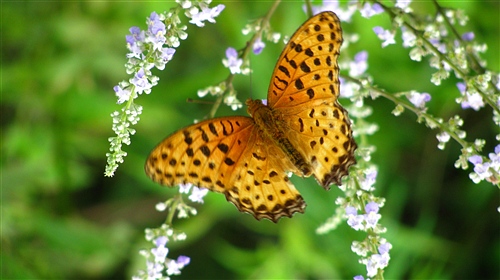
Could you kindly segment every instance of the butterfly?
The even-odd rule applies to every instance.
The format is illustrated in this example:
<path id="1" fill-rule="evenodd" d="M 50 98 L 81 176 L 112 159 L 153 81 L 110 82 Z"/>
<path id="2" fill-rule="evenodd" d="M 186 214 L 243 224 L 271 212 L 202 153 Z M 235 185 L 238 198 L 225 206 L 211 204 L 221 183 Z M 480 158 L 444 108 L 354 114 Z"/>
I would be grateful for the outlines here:
<path id="1" fill-rule="evenodd" d="M 162 141 L 150 154 L 145 165 L 145 172 L 154 181 L 166 186 L 174 186 L 188 183 L 217 192 L 223 193 L 228 201 L 234 204 L 240 211 L 249 213 L 259 220 L 263 218 L 276 222 L 282 217 L 290 217 L 296 212 L 304 213 L 306 205 L 304 199 L 288 178 L 291 173 L 304 177 L 314 176 L 319 184 L 328 191 L 330 184 L 340 185 L 342 177 L 348 174 L 349 167 L 356 163 L 354 152 L 357 147 L 352 135 L 351 124 L 347 112 L 338 102 L 340 86 L 337 60 L 342 42 L 342 32 L 339 19 L 333 12 L 323 12 L 310 18 L 295 32 L 281 54 L 273 72 L 267 96 L 267 106 L 260 100 L 247 99 L 246 104 L 251 117 L 234 116 L 209 119 L 178 130 Z"/>

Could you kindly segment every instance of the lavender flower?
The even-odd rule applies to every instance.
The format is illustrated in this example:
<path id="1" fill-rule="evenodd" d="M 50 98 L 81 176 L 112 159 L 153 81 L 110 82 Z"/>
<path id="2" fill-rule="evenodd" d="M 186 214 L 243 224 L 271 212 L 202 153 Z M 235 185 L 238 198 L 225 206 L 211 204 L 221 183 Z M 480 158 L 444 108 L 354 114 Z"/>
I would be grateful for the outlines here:
<path id="1" fill-rule="evenodd" d="M 128 88 L 123 89 L 121 86 L 118 85 L 113 88 L 115 92 L 118 99 L 117 103 L 120 104 L 128 100 L 129 100 L 131 93 L 130 89 Z"/>
<path id="2" fill-rule="evenodd" d="M 127 48 L 131 51 L 127 55 L 127 57 L 130 58 L 134 57 L 140 59 L 142 59 L 141 54 L 142 56 L 143 49 L 142 44 L 145 40 L 145 32 L 140 30 L 140 28 L 134 26 L 129 29 L 131 35 L 126 35 Z"/>
<path id="3" fill-rule="evenodd" d="M 257 55 L 261 53 L 265 46 L 265 44 L 262 40 L 261 37 L 258 37 L 256 41 L 254 42 L 253 47 L 253 53 Z"/>
<path id="4" fill-rule="evenodd" d="M 130 83 L 134 85 L 135 87 L 135 92 L 137 92 L 137 94 L 141 94 L 143 92 L 147 93 L 148 95 L 151 91 L 152 85 L 148 79 L 148 77 L 145 73 L 145 72 L 144 68 L 140 68 L 140 70 L 135 74 L 134 78 L 130 80 Z"/>
<path id="5" fill-rule="evenodd" d="M 472 92 L 468 91 L 466 86 L 465 84 L 460 82 L 456 84 L 457 87 L 462 95 L 462 98 L 457 100 L 461 101 L 461 105 L 463 109 L 470 108 L 471 108 L 476 111 L 477 111 L 485 105 L 483 99 L 479 93 L 477 92 Z"/>
<path id="6" fill-rule="evenodd" d="M 352 228 L 357 231 L 362 230 L 364 227 L 362 223 L 364 220 L 364 216 L 362 215 L 358 215 L 357 212 L 356 208 L 351 206 L 349 206 L 345 208 L 345 212 L 348 220 L 347 219 L 347 224 Z"/>
<path id="7" fill-rule="evenodd" d="M 226 50 L 226 59 L 223 59 L 223 63 L 225 67 L 229 68 L 232 74 L 236 74 L 241 73 L 241 67 L 243 63 L 243 59 L 239 58 L 238 53 L 234 48 L 230 47 Z"/>
<path id="8" fill-rule="evenodd" d="M 376 180 L 377 174 L 378 174 L 376 169 L 372 168 L 367 168 L 364 172 L 365 177 L 364 178 L 361 182 L 360 180 L 361 189 L 365 190 L 366 191 L 373 191 L 374 189 L 373 185 L 374 185 Z"/>
<path id="9" fill-rule="evenodd" d="M 377 3 L 374 3 L 372 6 L 371 4 L 366 2 L 363 6 L 363 7 L 360 11 L 361 15 L 366 18 L 369 18 L 373 16 L 381 13 L 384 11 L 381 5 Z"/>
<path id="10" fill-rule="evenodd" d="M 169 239 L 165 236 L 161 236 L 156 239 L 155 244 L 156 242 L 156 247 L 151 249 L 151 253 L 154 255 L 156 264 L 157 263 L 162 263 L 164 262 L 169 250 L 166 248 L 166 244 L 168 240 Z"/>
<path id="11" fill-rule="evenodd" d="M 181 269 L 190 262 L 190 258 L 186 256 L 182 256 L 182 255 L 178 257 L 177 260 L 170 260 L 167 265 L 167 275 L 177 275 L 181 274 Z"/>
<path id="12" fill-rule="evenodd" d="M 379 254 L 374 254 L 369 257 L 366 262 L 367 272 L 367 276 L 370 277 L 374 277 L 379 269 L 383 269 L 387 266 L 390 259 L 389 252 L 389 251 L 392 247 L 391 243 L 387 243 L 382 243 L 378 248 L 378 250 Z"/>
<path id="13" fill-rule="evenodd" d="M 164 267 L 161 264 L 153 262 L 147 261 L 147 279 L 160 279 L 162 276 L 162 271 Z M 143 278 L 139 277 L 136 276 L 132 279 L 141 279 Z"/>
<path id="14" fill-rule="evenodd" d="M 381 216 L 382 215 L 378 214 L 379 208 L 378 204 L 372 201 L 365 206 L 365 214 L 358 215 L 355 207 L 351 206 L 347 206 L 345 209 L 345 213 L 347 218 L 347 222 L 349 226 L 357 231 L 361 230 L 365 231 L 368 229 L 373 229 L 376 227 Z"/>
<path id="15" fill-rule="evenodd" d="M 364 215 L 364 219 L 366 223 L 366 228 L 375 228 L 381 216 L 382 215 L 378 214 L 379 208 L 378 204 L 372 201 L 373 202 L 369 202 L 365 207 L 365 210 L 366 214 Z"/>
<path id="16" fill-rule="evenodd" d="M 145 41 L 151 43 L 153 47 L 153 50 L 161 50 L 166 41 L 166 36 L 165 38 L 166 30 L 165 25 L 162 21 L 162 19 L 157 13 L 153 12 L 148 20 L 148 30 L 147 35 L 148 35 L 145 39 Z"/>
<path id="17" fill-rule="evenodd" d="M 474 40 L 475 36 L 476 35 L 472 32 L 467 32 L 463 34 L 462 34 L 461 38 L 465 41 L 470 41 Z"/>
<path id="18" fill-rule="evenodd" d="M 402 36 L 403 43 L 403 47 L 405 47 L 406 48 L 415 46 L 417 37 L 416 36 L 414 33 L 409 30 L 404 26 L 401 26 Z"/>
<path id="19" fill-rule="evenodd" d="M 426 102 L 429 102 L 431 99 L 431 97 L 429 93 L 425 93 L 411 92 L 408 97 L 409 101 L 416 107 L 422 109 L 426 108 L 425 107 Z"/>
<path id="20" fill-rule="evenodd" d="M 493 154 L 489 152 L 488 159 L 484 159 L 481 155 L 473 155 L 468 158 L 468 161 L 474 165 L 474 172 L 469 175 L 472 181 L 477 184 L 483 180 L 496 184 L 500 182 L 499 174 L 500 176 L 500 144 L 495 147 Z"/>
<path id="21" fill-rule="evenodd" d="M 176 241 L 184 240 L 187 236 L 183 233 L 177 233 L 167 225 L 165 224 L 159 228 L 153 229 L 146 229 L 146 239 L 152 242 L 156 246 L 148 251 L 143 249 L 141 253 L 146 259 L 146 271 L 138 271 L 137 275 L 132 278 L 136 280 L 143 279 L 168 279 L 164 276 L 179 275 L 184 267 L 190 263 L 190 258 L 183 255 L 178 256 L 177 259 L 168 258 L 169 249 L 167 247 L 169 240 Z"/>
<path id="22" fill-rule="evenodd" d="M 368 61 L 367 63 L 368 56 L 368 52 L 366 51 L 361 51 L 354 56 L 354 60 L 353 61 L 349 63 L 349 75 L 352 77 L 358 77 L 362 75 L 367 70 L 368 66 Z"/>
<path id="23" fill-rule="evenodd" d="M 377 26 L 373 28 L 373 30 L 375 33 L 379 38 L 379 39 L 383 40 L 382 46 L 383 48 L 391 44 L 395 44 L 395 42 L 394 37 L 395 37 L 394 33 L 390 32 L 389 30 L 385 30 L 381 27 L 379 26 Z"/>

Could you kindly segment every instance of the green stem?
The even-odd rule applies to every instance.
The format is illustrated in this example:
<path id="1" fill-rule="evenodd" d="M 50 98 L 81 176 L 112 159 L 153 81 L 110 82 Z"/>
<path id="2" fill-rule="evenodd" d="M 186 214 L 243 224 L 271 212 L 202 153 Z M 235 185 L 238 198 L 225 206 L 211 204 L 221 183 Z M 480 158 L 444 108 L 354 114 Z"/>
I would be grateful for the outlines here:
<path id="1" fill-rule="evenodd" d="M 169 208 L 168 214 L 166 219 L 165 224 L 172 226 L 173 222 L 174 215 L 176 211 L 178 205 L 183 202 L 181 193 L 177 193 L 174 197 L 171 204 Z"/>

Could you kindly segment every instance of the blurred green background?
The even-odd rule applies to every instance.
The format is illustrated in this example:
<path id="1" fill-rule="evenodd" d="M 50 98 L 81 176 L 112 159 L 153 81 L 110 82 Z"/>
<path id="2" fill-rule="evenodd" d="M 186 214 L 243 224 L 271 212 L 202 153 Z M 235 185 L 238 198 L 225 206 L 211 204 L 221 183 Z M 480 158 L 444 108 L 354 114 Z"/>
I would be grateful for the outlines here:
<path id="1" fill-rule="evenodd" d="M 135 101 L 145 107 L 131 144 L 123 149 L 129 153 L 113 178 L 104 178 L 108 137 L 112 136 L 110 112 L 119 109 L 112 87 L 128 77 L 123 66 L 126 60 L 125 36 L 132 25 L 145 29 L 145 19 L 151 12 L 168 10 L 175 2 L 2 2 L 1 11 L 1 232 L 1 278 L 6 279 L 72 279 L 130 278 L 145 263 L 137 250 L 147 247 L 143 232 L 146 227 L 159 227 L 166 215 L 155 211 L 154 205 L 178 192 L 155 184 L 144 175 L 143 164 L 151 149 L 168 134 L 205 116 L 212 105 L 186 102 L 186 98 L 197 98 L 197 90 L 222 80 L 229 74 L 221 62 L 228 45 L 240 49 L 249 38 L 242 35 L 241 30 L 249 21 L 265 14 L 272 2 L 230 1 L 215 23 L 202 28 L 188 25 L 188 40 L 182 42 L 173 59 L 162 72 L 154 71 L 162 79 L 151 95 L 143 95 Z M 368 120 L 377 123 L 381 129 L 368 140 L 378 148 L 372 159 L 379 168 L 376 194 L 387 199 L 380 222 L 389 229 L 384 236 L 393 244 L 390 263 L 385 275 L 387 279 L 415 279 L 500 278 L 500 223 L 497 208 L 500 204 L 498 189 L 487 183 L 473 184 L 468 177 L 469 171 L 456 170 L 453 165 L 461 150 L 457 143 L 449 143 L 445 152 L 437 149 L 436 133 L 417 123 L 415 115 L 407 112 L 396 118 L 391 113 L 395 105 L 385 99 L 366 101 L 375 111 Z M 334 279 L 367 273 L 350 249 L 352 240 L 362 240 L 364 235 L 351 229 L 344 223 L 335 231 L 325 235 L 316 235 L 314 230 L 335 212 L 334 199 L 343 193 L 335 188 L 326 193 L 313 179 L 295 178 L 292 179 L 308 204 L 306 212 L 275 224 L 240 213 L 219 194 L 208 194 L 203 205 L 195 205 L 199 213 L 196 217 L 175 222 L 175 227 L 188 235 L 187 241 L 171 244 L 169 256 L 188 255 L 192 261 L 177 278 Z M 488 140 L 487 150 L 492 152 L 498 127 L 493 127 L 491 109 L 463 111 L 453 100 L 459 95 L 454 76 L 437 88 L 429 82 L 433 70 L 425 63 L 410 62 L 407 50 L 396 44 L 383 49 L 372 30 L 373 25 L 391 26 L 384 15 L 366 21 L 357 14 L 352 23 L 342 24 L 345 31 L 360 33 L 361 40 L 344 51 L 343 55 L 351 57 L 360 50 L 369 50 L 369 70 L 377 84 L 391 92 L 413 89 L 431 93 L 430 113 L 447 119 L 457 113 L 464 118 L 469 142 L 478 137 Z M 447 2 L 443 5 L 463 8 L 471 19 L 459 32 L 474 31 L 478 40 L 490 47 L 484 56 L 490 69 L 499 72 L 500 7 L 497 2 Z M 252 57 L 253 77 L 239 76 L 234 81 L 240 100 L 265 97 L 272 70 L 283 45 L 268 43 L 262 54 Z M 272 19 L 274 30 L 290 35 L 306 19 L 300 2 L 281 3 Z M 412 6 L 418 14 L 435 12 L 431 3 L 419 2 Z M 217 115 L 246 114 L 245 110 L 234 112 L 222 107 Z"/>

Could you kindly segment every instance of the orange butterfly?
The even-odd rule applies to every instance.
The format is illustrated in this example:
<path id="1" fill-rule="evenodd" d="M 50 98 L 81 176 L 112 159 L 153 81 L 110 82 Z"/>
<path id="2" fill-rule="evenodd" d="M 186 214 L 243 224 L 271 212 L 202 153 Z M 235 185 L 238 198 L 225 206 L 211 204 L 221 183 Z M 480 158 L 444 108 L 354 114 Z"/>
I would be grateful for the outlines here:
<path id="1" fill-rule="evenodd" d="M 268 107 L 259 100 L 247 99 L 248 113 L 253 117 L 235 116 L 210 119 L 184 128 L 174 133 L 161 142 L 151 153 L 145 165 L 146 174 L 154 181 L 167 186 L 189 183 L 221 193 L 241 211 L 250 213 L 257 219 L 267 218 L 275 222 L 283 216 L 291 217 L 295 212 L 303 213 L 306 205 L 301 195 L 289 180 L 288 171 L 303 177 L 314 176 L 320 185 L 327 190 L 332 183 L 340 185 L 342 177 L 348 174 L 348 168 L 355 163 L 354 152 L 357 146 L 353 138 L 347 113 L 337 101 L 339 93 L 339 71 L 337 60 L 342 42 L 342 33 L 339 18 L 332 12 L 323 12 L 309 19 L 296 31 L 283 51 L 274 70 L 268 92 Z"/>

